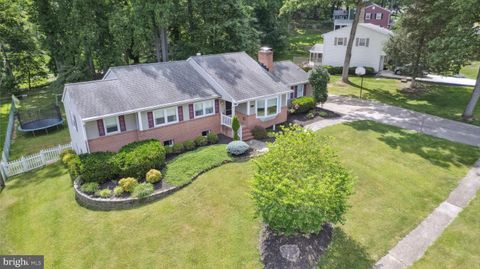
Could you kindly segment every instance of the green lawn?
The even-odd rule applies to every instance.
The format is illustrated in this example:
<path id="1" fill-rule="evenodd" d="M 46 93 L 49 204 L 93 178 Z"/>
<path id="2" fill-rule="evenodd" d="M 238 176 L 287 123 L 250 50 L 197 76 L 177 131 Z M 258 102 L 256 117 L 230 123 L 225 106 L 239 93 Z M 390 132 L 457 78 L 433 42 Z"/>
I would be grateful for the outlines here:
<path id="1" fill-rule="evenodd" d="M 412 267 L 416 269 L 426 269 L 449 268 L 453 269 L 462 268 L 478 268 L 480 264 L 480 247 L 479 243 L 480 239 L 480 225 L 479 221 L 480 211 L 480 197 L 476 197 L 471 203 L 445 231 L 441 236 L 427 251 L 424 257 Z"/>
<path id="2" fill-rule="evenodd" d="M 479 71 L 480 65 L 480 61 L 475 61 L 471 64 L 466 66 L 461 69 L 460 73 L 467 77 L 467 78 L 476 79 Z"/>
<path id="3" fill-rule="evenodd" d="M 248 182 L 253 174 L 253 165 L 251 161 L 229 163 L 203 174 L 189 186 L 160 201 L 130 210 L 110 212 L 91 211 L 78 206 L 74 200 L 70 179 L 61 165 L 50 166 L 41 170 L 16 177 L 7 183 L 7 187 L 0 195 L 0 253 L 5 254 L 24 253 L 45 255 L 46 268 L 137 267 L 216 268 L 261 268 L 257 246 L 260 224 L 259 220 L 254 218 L 254 209 L 249 194 Z M 321 268 L 368 268 L 401 238 L 412 229 L 442 201 L 467 171 L 469 166 L 480 156 L 478 149 L 415 133 L 370 122 L 359 122 L 331 127 L 321 130 L 320 134 L 334 136 L 333 144 L 347 168 L 357 177 L 355 191 L 350 201 L 351 208 L 346 217 L 346 225 L 337 225 L 333 244 L 322 261 Z"/>
<path id="4" fill-rule="evenodd" d="M 469 87 L 426 85 L 427 91 L 417 95 L 410 95 L 399 92 L 398 90 L 405 86 L 399 80 L 370 77 L 366 77 L 364 80 L 363 98 L 377 100 L 383 103 L 389 104 L 421 112 L 454 120 L 460 120 L 465 107 L 470 98 L 473 88 Z M 346 85 L 340 82 L 340 76 L 332 76 L 328 89 L 330 94 L 352 96 L 359 96 L 361 81 L 360 77 L 350 77 L 352 85 Z M 471 124 L 480 125 L 480 105 L 477 106 L 474 114 L 476 118 Z"/>
<path id="5" fill-rule="evenodd" d="M 0 151 L 4 150 L 3 149 L 6 132 L 6 130 L 8 123 L 8 117 L 10 109 L 11 103 L 7 101 L 2 101 L 2 103 L 0 105 Z"/>

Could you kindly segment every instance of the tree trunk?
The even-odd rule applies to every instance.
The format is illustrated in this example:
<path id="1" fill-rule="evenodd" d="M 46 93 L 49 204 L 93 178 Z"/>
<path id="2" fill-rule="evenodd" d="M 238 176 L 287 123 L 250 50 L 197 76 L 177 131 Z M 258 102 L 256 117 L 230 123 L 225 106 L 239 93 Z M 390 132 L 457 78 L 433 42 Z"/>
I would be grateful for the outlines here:
<path id="1" fill-rule="evenodd" d="M 162 49 L 161 41 L 158 28 L 156 27 L 154 27 L 153 31 L 154 39 L 155 51 L 157 62 L 161 62 L 162 58 L 161 47 Z"/>
<path id="2" fill-rule="evenodd" d="M 187 6 L 188 20 L 189 30 L 189 34 L 193 40 L 193 34 L 195 30 L 195 27 L 193 15 L 193 5 L 192 0 L 187 0 Z"/>
<path id="3" fill-rule="evenodd" d="M 165 27 L 161 27 L 163 28 L 160 28 L 160 35 L 162 51 L 162 60 L 163 62 L 167 62 L 168 60 L 168 39 L 167 32 Z"/>
<path id="4" fill-rule="evenodd" d="M 470 100 L 462 116 L 463 120 L 472 120 L 474 116 L 473 114 L 476 106 L 480 98 L 480 67 L 478 73 L 475 87 L 472 93 L 471 99 Z"/>
<path id="5" fill-rule="evenodd" d="M 348 42 L 346 52 L 343 68 L 342 75 L 342 81 L 345 83 L 349 83 L 348 75 L 351 58 L 352 54 L 352 50 L 358 24 L 360 20 L 360 17 L 362 12 L 361 11 L 363 7 L 363 2 L 364 1 L 360 0 L 356 2 L 356 12 L 354 20 L 352 24 L 352 25 Z"/>

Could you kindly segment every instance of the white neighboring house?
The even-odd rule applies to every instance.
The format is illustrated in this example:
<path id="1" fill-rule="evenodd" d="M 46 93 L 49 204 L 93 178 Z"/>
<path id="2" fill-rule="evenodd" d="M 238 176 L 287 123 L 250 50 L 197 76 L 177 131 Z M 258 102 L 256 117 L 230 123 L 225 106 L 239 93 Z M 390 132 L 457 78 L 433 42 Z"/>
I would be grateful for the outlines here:
<path id="1" fill-rule="evenodd" d="M 383 70 L 386 60 L 386 55 L 383 49 L 385 43 L 393 34 L 390 30 L 368 23 L 359 23 L 358 26 L 352 50 L 352 57 L 350 63 L 350 67 L 362 66 L 367 67 L 372 67 L 377 72 Z M 339 66 L 343 66 L 345 57 L 348 39 L 351 30 L 351 26 L 347 26 L 324 34 L 322 35 L 324 40 L 322 56 L 321 55 L 322 65 Z"/>

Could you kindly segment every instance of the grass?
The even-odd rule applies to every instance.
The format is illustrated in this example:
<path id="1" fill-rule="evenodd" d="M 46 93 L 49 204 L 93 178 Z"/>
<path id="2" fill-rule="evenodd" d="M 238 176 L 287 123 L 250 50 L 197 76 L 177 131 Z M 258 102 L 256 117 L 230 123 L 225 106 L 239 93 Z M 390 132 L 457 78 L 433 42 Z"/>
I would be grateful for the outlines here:
<path id="1" fill-rule="evenodd" d="M 260 220 L 254 218 L 254 208 L 250 198 L 248 182 L 252 176 L 254 167 L 251 161 L 229 163 L 203 174 L 189 186 L 160 201 L 131 210 L 108 212 L 91 211 L 78 206 L 74 200 L 71 182 L 65 170 L 58 164 L 16 177 L 7 182 L 7 187 L 0 195 L 0 253 L 7 254 L 24 253 L 45 255 L 46 268 L 109 268 L 152 267 L 161 266 L 167 268 L 261 268 L 257 246 L 260 227 Z M 347 215 L 345 225 L 336 226 L 333 244 L 322 259 L 321 268 L 371 268 L 371 264 L 421 221 L 454 187 L 480 153 L 478 149 L 407 131 L 370 122 L 358 122 L 323 129 L 318 133 L 335 137 L 333 144 L 345 165 L 357 177 L 355 191 L 350 201 L 351 207 Z M 187 160 L 178 169 L 190 169 Z"/>
<path id="2" fill-rule="evenodd" d="M 405 94 L 398 90 L 405 86 L 399 80 L 369 77 L 365 77 L 363 85 L 363 98 L 370 99 L 416 111 L 454 120 L 461 121 L 461 116 L 470 98 L 473 89 L 469 87 L 431 85 L 425 85 L 427 90 L 423 93 L 415 95 Z M 329 86 L 329 92 L 336 95 L 353 96 L 358 97 L 360 92 L 361 78 L 357 77 L 350 77 L 351 85 L 346 85 L 340 82 L 340 76 L 332 76 Z M 476 119 L 470 123 L 480 126 L 480 105 L 477 106 L 474 114 Z"/>
<path id="3" fill-rule="evenodd" d="M 309 50 L 313 45 L 318 43 L 323 44 L 322 32 L 315 30 L 294 28 L 290 32 L 288 38 L 288 46 L 285 50 L 275 54 L 275 60 L 292 60 L 296 57 L 304 58 L 308 59 L 309 55 Z"/>
<path id="4" fill-rule="evenodd" d="M 176 186 L 180 186 L 190 182 L 192 178 L 207 169 L 218 166 L 226 161 L 231 161 L 232 157 L 228 155 L 225 144 L 219 144 L 200 148 L 180 155 L 168 163 L 165 175 L 165 179 L 167 182 Z"/>
<path id="5" fill-rule="evenodd" d="M 4 150 L 3 149 L 6 132 L 7 127 L 8 123 L 8 117 L 10 110 L 11 103 L 7 101 L 7 98 L 4 102 L 3 100 L 2 103 L 0 105 L 0 151 Z"/>
<path id="6" fill-rule="evenodd" d="M 440 237 L 427 251 L 422 259 L 415 264 L 412 268 L 418 269 L 455 268 L 478 268 L 480 261 L 480 247 L 478 243 L 480 239 L 480 227 L 479 223 L 480 209 L 480 197 L 476 197 L 471 203 L 445 231 Z"/>
<path id="7" fill-rule="evenodd" d="M 476 79 L 479 71 L 480 65 L 480 61 L 475 61 L 468 65 L 463 67 L 460 72 L 462 74 L 468 78 L 472 79 Z"/>

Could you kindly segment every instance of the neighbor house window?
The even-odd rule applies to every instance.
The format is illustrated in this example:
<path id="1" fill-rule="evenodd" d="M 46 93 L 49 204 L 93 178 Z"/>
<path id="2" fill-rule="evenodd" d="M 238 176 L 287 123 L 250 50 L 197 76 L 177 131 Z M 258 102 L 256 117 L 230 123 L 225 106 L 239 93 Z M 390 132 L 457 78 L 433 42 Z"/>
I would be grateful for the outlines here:
<path id="1" fill-rule="evenodd" d="M 265 117 L 269 116 L 276 115 L 278 110 L 278 97 L 277 97 L 272 98 L 259 100 L 257 100 L 257 117 Z"/>
<path id="2" fill-rule="evenodd" d="M 115 133 L 119 131 L 118 123 L 118 119 L 119 118 L 115 117 L 104 118 L 105 132 L 108 134 Z"/>
<path id="3" fill-rule="evenodd" d="M 214 114 L 214 102 L 213 100 L 209 100 L 209 101 L 198 102 L 194 104 L 195 113 L 195 117 L 211 115 Z"/>
<path id="4" fill-rule="evenodd" d="M 381 20 L 383 17 L 383 13 L 376 13 L 376 20 Z"/>
<path id="5" fill-rule="evenodd" d="M 163 142 L 164 146 L 173 146 L 174 144 L 174 140 L 172 139 L 168 140 L 167 140 Z"/>
<path id="6" fill-rule="evenodd" d="M 334 40 L 334 45 L 337 46 L 346 46 L 347 42 L 347 38 L 346 37 L 342 38 L 340 38 L 336 37 Z"/>
<path id="7" fill-rule="evenodd" d="M 304 84 L 299 84 L 301 85 L 297 85 L 297 97 L 301 97 L 304 96 Z"/>
<path id="8" fill-rule="evenodd" d="M 153 112 L 155 120 L 155 126 L 158 126 L 166 124 L 178 122 L 178 116 L 177 114 L 178 112 L 176 107 L 173 107 L 169 108 L 156 110 Z"/>
<path id="9" fill-rule="evenodd" d="M 369 45 L 369 38 L 356 38 L 356 44 L 357 48 L 359 46 L 368 47 Z"/>
<path id="10" fill-rule="evenodd" d="M 371 13 L 366 13 L 365 18 L 366 20 L 370 20 L 371 18 Z"/>

